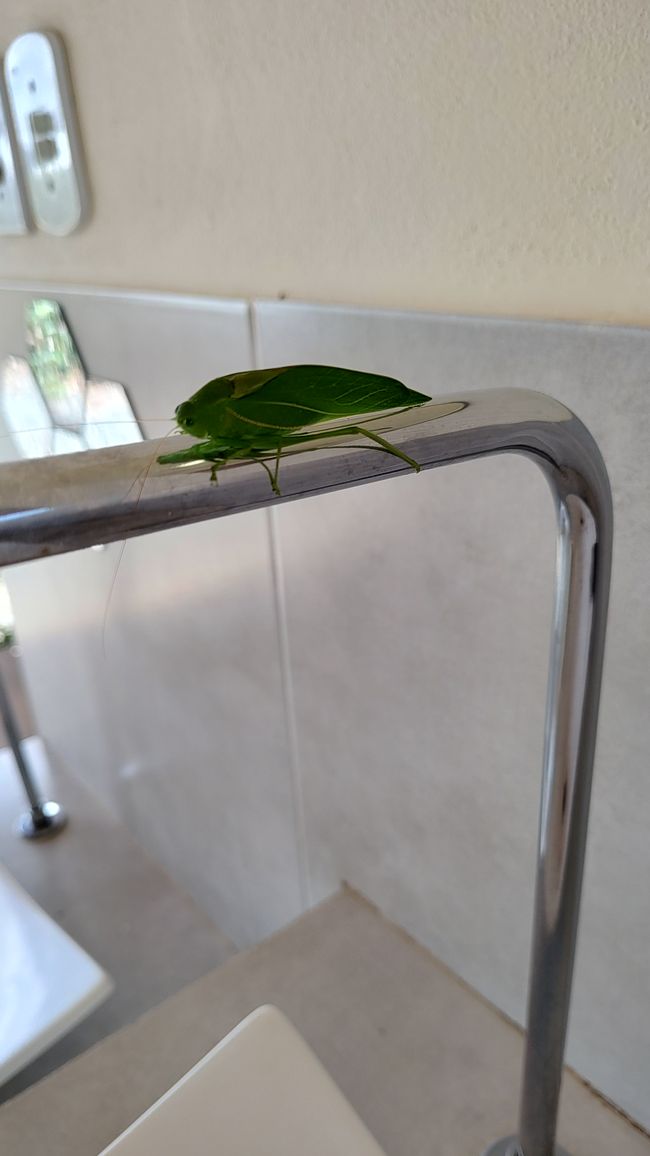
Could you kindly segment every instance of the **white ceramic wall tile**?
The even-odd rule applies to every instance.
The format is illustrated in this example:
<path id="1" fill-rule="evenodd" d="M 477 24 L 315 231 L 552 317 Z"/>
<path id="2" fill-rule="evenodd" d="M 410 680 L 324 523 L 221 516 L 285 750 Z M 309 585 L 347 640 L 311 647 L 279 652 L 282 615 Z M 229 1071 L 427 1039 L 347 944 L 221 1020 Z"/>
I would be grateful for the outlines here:
<path id="1" fill-rule="evenodd" d="M 108 595 L 121 548 L 117 545 L 29 564 L 8 572 L 28 682 L 40 731 L 57 761 L 100 793 L 149 850 L 193 895 L 238 944 L 256 940 L 298 914 L 300 906 L 268 532 L 262 514 L 131 540 L 124 552 L 102 634 Z M 252 365 L 248 309 L 245 303 L 46 289 L 62 305 L 88 371 L 124 383 L 151 436 L 160 435 L 177 402 L 212 375 Z M 22 312 L 33 291 L 0 291 L 0 356 L 24 351 Z M 66 800 L 74 817 L 74 799 Z"/>
<path id="2" fill-rule="evenodd" d="M 258 941 L 300 913 L 300 893 L 291 791 L 266 514 L 256 512 L 130 542 L 125 552 L 107 631 L 107 663 L 113 686 L 115 713 L 122 727 L 119 791 L 123 811 L 150 851 L 186 887 L 239 946 Z M 128 668 L 128 680 L 119 679 Z"/>
<path id="3" fill-rule="evenodd" d="M 427 944 L 449 965 L 518 1021 L 524 1011 L 554 558 L 554 515 L 544 479 L 532 463 L 513 457 L 470 463 L 282 507 L 277 517 L 286 578 L 288 628 L 313 895 L 319 897 L 345 877 Z M 650 331 L 467 319 L 264 303 L 255 307 L 259 365 L 319 361 L 390 373 L 433 395 L 508 385 L 543 390 L 573 406 L 599 440 L 612 475 L 617 517 L 615 571 L 583 918 L 569 1046 L 569 1060 L 587 1079 L 642 1123 L 649 1126 L 650 1036 L 650 843 L 650 779 L 647 774 L 650 617 L 647 602 L 647 560 L 650 547 L 650 400 Z"/>

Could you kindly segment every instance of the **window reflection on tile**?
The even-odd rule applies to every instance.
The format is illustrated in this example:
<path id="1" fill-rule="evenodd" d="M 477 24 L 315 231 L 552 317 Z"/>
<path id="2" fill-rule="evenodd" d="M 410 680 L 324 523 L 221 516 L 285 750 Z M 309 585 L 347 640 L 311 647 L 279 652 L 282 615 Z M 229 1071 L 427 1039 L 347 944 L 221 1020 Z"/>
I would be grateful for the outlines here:
<path id="1" fill-rule="evenodd" d="M 72 335 L 67 326 L 60 308 L 56 302 L 46 299 L 36 299 L 27 305 L 25 313 L 26 329 L 27 358 L 38 386 L 49 410 L 54 424 L 66 427 L 79 427 L 84 420 L 86 375 Z"/>
<path id="2" fill-rule="evenodd" d="M 115 382 L 87 378 L 72 335 L 57 303 L 46 299 L 38 299 L 28 303 L 26 314 L 28 360 L 11 355 L 0 364 L 0 408 L 14 448 L 21 457 L 34 458 L 142 441 L 143 435 L 123 385 Z M 5 458 L 12 453 L 2 452 L 0 456 Z"/>
<path id="3" fill-rule="evenodd" d="M 53 432 L 51 454 L 56 455 L 81 452 L 87 448 L 86 444 L 80 436 L 73 431 L 56 427 Z"/>
<path id="4" fill-rule="evenodd" d="M 84 435 L 87 447 L 93 449 L 105 446 L 127 444 L 143 440 L 142 433 L 123 386 L 115 382 L 94 380 L 87 381 Z"/>
<path id="5" fill-rule="evenodd" d="M 21 457 L 32 458 L 48 456 L 52 453 L 53 429 L 51 418 L 27 361 L 21 358 L 10 356 L 4 360 L 0 369 L 0 407 L 14 447 Z M 5 451 L 11 447 L 4 446 Z M 6 451 L 2 456 L 7 458 Z"/>

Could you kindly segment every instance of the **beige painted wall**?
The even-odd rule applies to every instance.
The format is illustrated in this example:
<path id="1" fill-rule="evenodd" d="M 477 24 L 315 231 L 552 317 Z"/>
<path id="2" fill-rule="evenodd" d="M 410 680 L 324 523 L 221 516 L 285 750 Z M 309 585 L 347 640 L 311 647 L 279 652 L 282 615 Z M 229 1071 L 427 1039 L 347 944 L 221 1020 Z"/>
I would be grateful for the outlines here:
<path id="1" fill-rule="evenodd" d="M 94 195 L 94 216 L 83 233 L 63 241 L 48 238 L 0 239 L 1 276 L 235 295 L 304 298 L 438 310 L 647 323 L 650 319 L 648 237 L 650 221 L 650 13 L 644 0 L 207 0 L 6 0 L 0 32 L 4 44 L 29 27 L 55 27 L 64 35 L 69 49 Z"/>

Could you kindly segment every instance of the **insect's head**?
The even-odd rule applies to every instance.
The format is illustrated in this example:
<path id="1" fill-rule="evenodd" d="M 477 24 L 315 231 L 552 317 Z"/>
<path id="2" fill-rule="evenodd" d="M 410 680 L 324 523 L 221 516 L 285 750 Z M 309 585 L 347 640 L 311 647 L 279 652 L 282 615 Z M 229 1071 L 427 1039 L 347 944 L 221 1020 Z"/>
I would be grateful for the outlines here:
<path id="1" fill-rule="evenodd" d="M 175 416 L 177 424 L 182 431 L 197 436 L 201 434 L 201 430 L 197 429 L 197 418 L 195 410 L 196 408 L 191 400 L 182 403 L 176 407 Z"/>
<path id="2" fill-rule="evenodd" d="M 191 397 L 177 406 L 175 413 L 176 422 L 182 431 L 197 437 L 205 437 L 214 432 L 216 411 L 220 404 L 232 396 L 234 389 L 234 383 L 229 375 L 210 381 Z"/>

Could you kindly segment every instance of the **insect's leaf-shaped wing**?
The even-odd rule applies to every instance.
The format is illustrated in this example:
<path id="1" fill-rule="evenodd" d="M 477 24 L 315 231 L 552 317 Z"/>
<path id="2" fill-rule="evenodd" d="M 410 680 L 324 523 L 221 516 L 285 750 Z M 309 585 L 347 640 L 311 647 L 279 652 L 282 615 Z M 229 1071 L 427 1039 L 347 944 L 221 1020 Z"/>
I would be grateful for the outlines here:
<path id="1" fill-rule="evenodd" d="M 236 399 L 258 391 L 272 379 L 286 372 L 286 367 L 248 371 L 228 375 L 228 379 L 232 382 L 234 389 L 232 397 Z"/>
<path id="2" fill-rule="evenodd" d="M 224 375 L 209 381 L 188 399 L 193 409 L 194 422 L 199 421 L 206 432 L 214 430 L 215 415 L 227 399 L 237 399 L 258 391 L 263 388 L 270 379 L 283 372 L 283 369 L 263 369 Z"/>
<path id="3" fill-rule="evenodd" d="M 257 387 L 254 396 L 231 400 L 228 407 L 232 414 L 259 427 L 270 429 L 296 429 L 338 418 L 419 405 L 429 400 L 427 396 L 410 389 L 394 378 L 335 367 L 307 366 L 287 366 L 267 379 L 262 388 Z"/>

